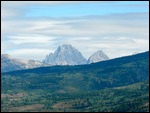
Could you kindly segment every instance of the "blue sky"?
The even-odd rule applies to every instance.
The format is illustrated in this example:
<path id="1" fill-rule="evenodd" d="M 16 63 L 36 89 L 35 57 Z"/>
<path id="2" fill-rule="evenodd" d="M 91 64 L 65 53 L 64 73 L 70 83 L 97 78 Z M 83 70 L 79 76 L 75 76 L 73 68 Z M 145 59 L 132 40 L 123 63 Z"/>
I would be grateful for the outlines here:
<path id="1" fill-rule="evenodd" d="M 42 61 L 48 53 L 55 51 L 58 46 L 67 43 L 72 45 L 76 48 L 88 59 L 90 55 L 99 50 L 103 50 L 110 58 L 114 58 L 123 56 L 130 55 L 135 52 L 143 52 L 149 50 L 149 2 L 143 1 L 129 2 L 131 1 L 123 2 L 114 1 L 106 2 L 108 1 L 90 2 L 73 2 L 69 1 L 63 2 L 59 1 L 21 1 L 17 2 L 13 1 L 1 1 L 1 18 L 2 16 L 1 23 L 2 23 L 1 28 L 2 35 L 1 44 L 1 49 L 2 53 L 6 53 L 18 58 L 33 59 Z"/>
<path id="2" fill-rule="evenodd" d="M 87 2 L 79 4 L 67 4 L 61 5 L 61 4 L 49 7 L 50 6 L 39 6 L 41 5 L 34 6 L 30 6 L 29 9 L 30 11 L 26 13 L 26 16 L 29 17 L 63 17 L 77 16 L 94 15 L 107 15 L 115 13 L 127 13 L 144 12 L 148 12 L 148 2 L 136 1 L 138 2 L 131 2 L 127 1 L 128 2 L 108 2 L 102 3 L 102 4 L 97 2 L 93 3 L 89 2 L 89 3 Z"/>

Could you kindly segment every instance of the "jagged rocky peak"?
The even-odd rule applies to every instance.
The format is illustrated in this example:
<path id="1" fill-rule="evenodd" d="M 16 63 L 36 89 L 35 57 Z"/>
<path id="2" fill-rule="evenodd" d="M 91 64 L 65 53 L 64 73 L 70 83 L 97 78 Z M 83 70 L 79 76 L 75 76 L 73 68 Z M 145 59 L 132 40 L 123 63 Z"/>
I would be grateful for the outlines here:
<path id="1" fill-rule="evenodd" d="M 86 64 L 87 60 L 82 56 L 81 52 L 80 52 L 75 48 L 71 45 L 69 44 L 64 44 L 60 46 L 59 46 L 56 51 L 52 54 L 52 53 L 48 55 L 44 61 L 43 62 L 48 64 L 55 65 L 75 65 Z"/>
<path id="2" fill-rule="evenodd" d="M 69 44 L 64 44 L 60 47 L 69 48 L 73 46 Z"/>
<path id="3" fill-rule="evenodd" d="M 60 46 L 59 46 L 57 50 L 59 53 L 60 51 L 63 52 L 65 51 L 68 52 L 73 49 L 75 49 L 75 48 L 71 46 L 73 45 L 68 44 L 64 44 Z"/>
<path id="4" fill-rule="evenodd" d="M 92 55 L 90 57 L 88 60 L 87 64 L 88 62 L 88 64 L 102 61 L 107 60 L 109 60 L 109 57 L 101 50 L 99 50 Z"/>

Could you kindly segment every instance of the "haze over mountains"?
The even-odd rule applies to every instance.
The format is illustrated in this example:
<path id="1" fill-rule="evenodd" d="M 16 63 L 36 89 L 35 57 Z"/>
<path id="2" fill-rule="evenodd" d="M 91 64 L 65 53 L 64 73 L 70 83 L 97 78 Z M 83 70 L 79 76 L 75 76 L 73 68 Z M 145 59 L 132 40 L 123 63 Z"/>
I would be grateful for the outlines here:
<path id="1" fill-rule="evenodd" d="M 2 54 L 1 57 L 1 63 L 2 61 L 1 68 L 2 72 L 12 71 L 17 70 L 28 69 L 32 68 L 48 66 L 59 65 L 81 65 L 93 63 L 102 61 L 107 60 L 109 59 L 107 55 L 101 50 L 98 51 L 91 56 L 90 57 L 88 60 L 86 60 L 80 51 L 79 51 L 71 45 L 69 44 L 65 44 L 63 45 L 58 47 L 54 53 L 50 53 L 50 54 L 46 56 L 45 60 L 43 60 L 43 62 L 32 60 L 27 60 L 15 58 L 12 58 L 10 55 L 6 54 Z"/>

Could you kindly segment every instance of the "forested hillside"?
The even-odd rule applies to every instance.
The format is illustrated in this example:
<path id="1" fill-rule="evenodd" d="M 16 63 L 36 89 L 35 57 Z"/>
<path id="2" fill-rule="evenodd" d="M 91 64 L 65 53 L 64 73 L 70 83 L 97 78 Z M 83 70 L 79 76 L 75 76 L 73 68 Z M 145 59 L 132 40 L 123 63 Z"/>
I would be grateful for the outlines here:
<path id="1" fill-rule="evenodd" d="M 120 111 L 149 111 L 149 85 L 148 81 L 149 77 L 149 52 L 139 54 L 110 60 L 92 64 L 87 65 L 73 66 L 63 66 L 45 67 L 33 69 L 2 73 L 1 82 L 1 92 L 2 103 L 1 107 L 2 111 Z"/>

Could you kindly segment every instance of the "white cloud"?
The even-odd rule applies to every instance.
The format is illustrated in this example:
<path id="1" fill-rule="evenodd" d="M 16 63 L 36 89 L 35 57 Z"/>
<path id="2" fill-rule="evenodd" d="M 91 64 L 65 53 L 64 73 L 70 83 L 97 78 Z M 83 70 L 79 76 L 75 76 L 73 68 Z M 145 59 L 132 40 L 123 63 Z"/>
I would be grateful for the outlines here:
<path id="1" fill-rule="evenodd" d="M 12 36 L 8 37 L 11 38 L 7 41 L 15 44 L 31 43 L 42 43 L 40 44 L 44 43 L 48 43 L 54 41 L 52 40 L 56 38 L 53 37 L 40 35 L 24 35 L 20 34 L 22 35 Z"/>
<path id="2" fill-rule="evenodd" d="M 89 16 L 69 18 L 23 18 L 23 15 L 28 11 L 22 7 L 34 4 L 52 5 L 56 4 L 73 3 L 71 2 L 23 2 L 2 2 L 2 17 L 1 24 L 2 40 L 1 44 L 2 48 L 2 53 L 6 53 L 11 54 L 16 57 L 21 57 L 23 58 L 43 60 L 47 54 L 54 51 L 58 46 L 64 44 L 62 43 L 67 43 L 71 44 L 83 53 L 83 55 L 87 58 L 96 51 L 100 49 L 104 51 L 111 58 L 127 55 L 131 54 L 135 52 L 140 52 L 144 51 L 149 50 L 149 26 L 148 13 L 138 13 L 120 14 L 116 14 L 101 16 Z"/>

